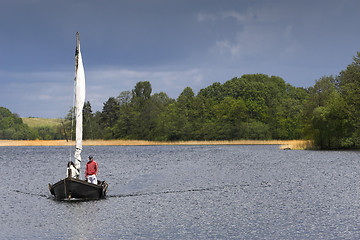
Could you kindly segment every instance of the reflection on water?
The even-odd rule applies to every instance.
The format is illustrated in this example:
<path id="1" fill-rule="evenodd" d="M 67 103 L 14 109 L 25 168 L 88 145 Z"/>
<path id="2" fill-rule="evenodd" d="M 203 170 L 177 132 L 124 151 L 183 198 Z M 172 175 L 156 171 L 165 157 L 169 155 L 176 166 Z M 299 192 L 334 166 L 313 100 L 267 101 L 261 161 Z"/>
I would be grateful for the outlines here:
<path id="1" fill-rule="evenodd" d="M 105 179 L 109 184 L 108 198 L 98 201 L 54 201 L 48 190 L 47 184 L 56 182 L 65 176 L 66 164 L 69 159 L 69 147 L 1 147 L 0 157 L 1 165 L 0 172 L 4 183 L 0 185 L 2 204 L 0 222 L 0 239 L 258 239 L 359 239 L 360 229 L 358 222 L 360 209 L 359 198 L 359 152 L 317 151 L 282 151 L 276 146 L 100 146 L 84 148 L 84 156 L 93 154 L 99 165 L 99 179 Z M 85 162 L 83 164 L 82 175 L 84 175 Z"/>

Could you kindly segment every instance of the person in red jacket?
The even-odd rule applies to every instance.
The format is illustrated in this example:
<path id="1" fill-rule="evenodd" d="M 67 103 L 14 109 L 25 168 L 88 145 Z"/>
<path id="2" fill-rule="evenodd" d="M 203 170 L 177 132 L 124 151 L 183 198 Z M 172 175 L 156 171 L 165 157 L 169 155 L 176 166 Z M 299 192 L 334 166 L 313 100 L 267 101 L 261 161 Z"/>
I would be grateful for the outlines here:
<path id="1" fill-rule="evenodd" d="M 98 163 L 93 160 L 93 156 L 89 156 L 89 160 L 86 165 L 85 177 L 89 183 L 97 184 L 97 177 L 96 177 L 98 170 Z"/>

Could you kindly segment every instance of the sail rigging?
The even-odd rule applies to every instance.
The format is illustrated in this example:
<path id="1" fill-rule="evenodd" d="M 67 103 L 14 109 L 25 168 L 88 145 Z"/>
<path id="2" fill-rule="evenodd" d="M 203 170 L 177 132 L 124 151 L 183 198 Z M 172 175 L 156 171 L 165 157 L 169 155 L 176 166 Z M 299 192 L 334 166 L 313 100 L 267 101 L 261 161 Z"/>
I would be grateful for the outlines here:
<path id="1" fill-rule="evenodd" d="M 75 159 L 75 167 L 80 171 L 81 154 L 82 148 L 82 131 L 83 115 L 82 113 L 85 100 L 85 75 L 82 58 L 80 48 L 79 33 L 77 33 L 77 44 L 75 56 L 75 110 L 76 126 L 76 130 L 75 153 L 74 155 Z"/>
<path id="2" fill-rule="evenodd" d="M 80 180 L 78 174 L 75 178 L 71 173 L 71 169 L 67 168 L 67 176 L 54 184 L 48 184 L 50 192 L 54 196 L 56 200 L 86 199 L 93 200 L 103 198 L 106 196 L 108 185 L 105 181 L 97 181 L 97 184 L 91 183 L 86 180 Z M 77 45 L 75 55 L 75 68 L 74 91 L 74 109 L 76 124 L 75 155 L 75 168 L 80 171 L 80 167 L 82 147 L 82 133 L 83 113 L 82 115 L 85 99 L 85 75 L 80 48 L 79 33 L 77 33 Z"/>

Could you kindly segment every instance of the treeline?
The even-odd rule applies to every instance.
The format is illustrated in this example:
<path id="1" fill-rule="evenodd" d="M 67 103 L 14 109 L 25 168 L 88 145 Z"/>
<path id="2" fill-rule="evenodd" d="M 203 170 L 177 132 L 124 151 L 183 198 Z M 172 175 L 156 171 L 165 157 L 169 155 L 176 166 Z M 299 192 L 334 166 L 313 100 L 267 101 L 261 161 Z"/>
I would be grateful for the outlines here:
<path id="1" fill-rule="evenodd" d="M 0 107 L 0 139 L 15 140 L 33 140 L 37 139 L 46 140 L 53 140 L 64 139 L 64 129 L 63 125 L 59 125 L 55 127 L 46 126 L 34 127 L 30 127 L 26 124 L 24 124 L 22 119 L 16 113 L 12 113 L 8 108 Z"/>
<path id="2" fill-rule="evenodd" d="M 87 102 L 84 111 L 84 120 L 85 138 L 116 139 L 137 139 L 163 141 L 198 140 L 272 139 L 312 139 L 318 149 L 339 149 L 360 148 L 360 53 L 357 53 L 350 65 L 336 76 L 325 76 L 317 80 L 314 86 L 307 88 L 295 87 L 287 83 L 280 77 L 257 74 L 244 75 L 239 78 L 234 78 L 224 83 L 215 83 L 201 90 L 195 95 L 190 87 L 185 88 L 177 99 L 170 98 L 163 92 L 152 94 L 151 84 L 146 81 L 137 83 L 132 91 L 121 92 L 117 97 L 110 97 L 104 104 L 101 112 L 92 113 L 90 103 Z"/>
<path id="3" fill-rule="evenodd" d="M 152 88 L 150 82 L 146 81 L 138 82 L 132 91 L 121 92 L 117 97 L 110 97 L 103 105 L 102 111 L 92 112 L 90 101 L 86 102 L 83 112 L 83 131 L 84 139 L 131 139 L 163 141 L 261 139 L 312 139 L 319 149 L 331 149 L 360 148 L 360 53 L 357 53 L 350 65 L 336 76 L 325 76 L 317 80 L 314 86 L 307 88 L 295 87 L 287 83 L 280 77 L 261 74 L 250 74 L 234 78 L 222 84 L 217 82 L 201 90 L 196 95 L 189 86 L 184 89 L 177 99 L 173 99 L 163 92 L 152 94 Z M 72 131 L 71 110 L 65 120 L 65 124 L 55 129 L 31 129 L 22 123 L 20 117 L 1 107 L 0 118 L 0 138 L 15 139 L 57 139 L 62 138 L 70 139 Z"/>
<path id="4" fill-rule="evenodd" d="M 161 141 L 200 140 L 224 140 L 247 139 L 302 139 L 305 125 L 302 117 L 304 102 L 308 96 L 307 89 L 297 88 L 285 83 L 282 78 L 260 74 L 253 74 L 231 79 L 223 84 L 215 83 L 202 90 L 196 95 L 190 87 L 185 88 L 176 100 L 168 97 L 166 93 L 156 93 L 152 95 L 152 87 L 148 81 L 138 82 L 133 90 L 121 92 L 118 97 L 110 97 L 104 104 L 101 112 L 92 113 L 90 102 L 86 103 L 84 110 L 84 138 L 121 139 L 137 139 Z"/>
<path id="5" fill-rule="evenodd" d="M 353 61 L 346 69 L 342 71 L 336 76 L 332 76 L 324 77 L 316 81 L 315 85 L 309 89 L 309 96 L 304 106 L 304 113 L 306 126 L 305 131 L 306 136 L 307 136 L 315 141 L 315 145 L 321 149 L 360 148 L 360 52 L 358 52 Z"/>
<path id="6" fill-rule="evenodd" d="M 27 125 L 23 124 L 23 122 L 21 118 L 16 114 L 11 113 L 11 111 L 6 108 L 2 107 L 0 107 L 0 139 L 8 139 L 19 140 L 32 139 L 36 139 L 36 134 L 37 134 L 35 130 L 28 127 Z"/>

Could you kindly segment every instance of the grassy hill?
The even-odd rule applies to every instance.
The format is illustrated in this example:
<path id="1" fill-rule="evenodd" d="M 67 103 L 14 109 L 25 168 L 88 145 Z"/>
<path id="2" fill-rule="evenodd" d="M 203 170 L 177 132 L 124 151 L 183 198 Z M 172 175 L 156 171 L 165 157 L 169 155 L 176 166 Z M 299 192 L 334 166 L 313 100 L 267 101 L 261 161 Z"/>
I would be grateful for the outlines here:
<path id="1" fill-rule="evenodd" d="M 22 118 L 24 124 L 27 124 L 29 127 L 34 128 L 45 127 L 49 127 L 51 128 L 56 127 L 59 125 L 61 125 L 61 119 L 57 118 L 35 118 L 29 117 L 31 118 Z"/>

